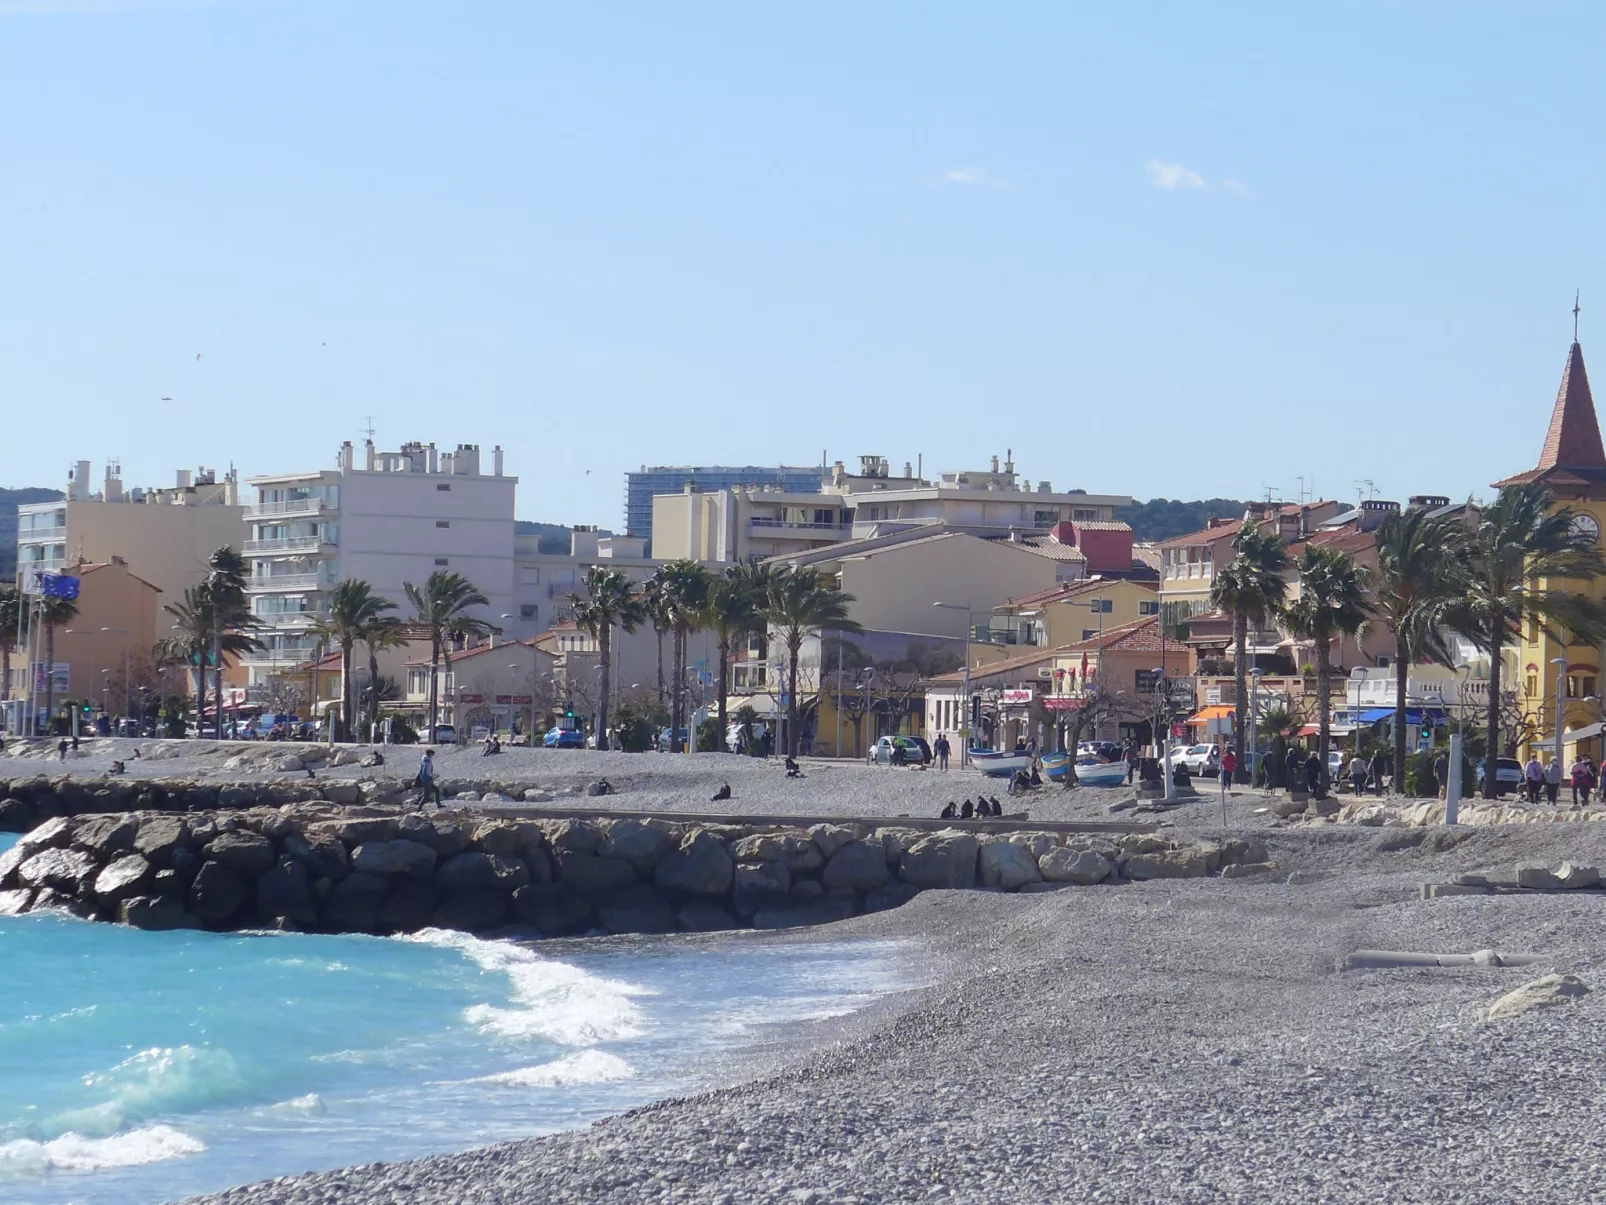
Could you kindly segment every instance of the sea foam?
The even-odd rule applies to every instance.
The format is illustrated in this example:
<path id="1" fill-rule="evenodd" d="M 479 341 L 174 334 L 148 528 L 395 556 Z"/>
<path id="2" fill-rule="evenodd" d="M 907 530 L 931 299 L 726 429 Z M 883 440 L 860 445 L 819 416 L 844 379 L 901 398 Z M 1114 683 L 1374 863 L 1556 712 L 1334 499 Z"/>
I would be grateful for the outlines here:
<path id="1" fill-rule="evenodd" d="M 615 1082 L 629 1078 L 635 1074 L 630 1064 L 618 1056 L 599 1050 L 582 1050 L 558 1060 L 532 1067 L 512 1070 L 482 1077 L 472 1082 L 521 1087 L 552 1087 L 594 1083 Z"/>
<path id="2" fill-rule="evenodd" d="M 653 993 L 629 983 L 594 975 L 568 964 L 543 958 L 525 948 L 511 943 L 483 941 L 457 932 L 429 929 L 413 935 L 410 939 L 458 950 L 487 972 L 505 974 L 511 982 L 515 1008 L 478 1004 L 464 1010 L 465 1021 L 484 1031 L 517 1038 L 535 1037 L 566 1046 L 588 1046 L 640 1037 L 645 1021 L 632 998 Z"/>
<path id="3" fill-rule="evenodd" d="M 150 1164 L 198 1154 L 207 1149 L 201 1141 L 169 1126 L 155 1125 L 108 1137 L 94 1138 L 71 1132 L 45 1142 L 23 1139 L 0 1144 L 0 1178 L 33 1177 L 53 1170 L 83 1172 Z"/>

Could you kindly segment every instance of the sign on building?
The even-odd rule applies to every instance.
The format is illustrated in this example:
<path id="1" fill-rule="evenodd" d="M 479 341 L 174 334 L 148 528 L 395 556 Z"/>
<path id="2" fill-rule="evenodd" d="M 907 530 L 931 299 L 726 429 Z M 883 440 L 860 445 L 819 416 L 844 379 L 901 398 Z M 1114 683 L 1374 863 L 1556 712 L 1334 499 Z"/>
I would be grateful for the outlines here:
<path id="1" fill-rule="evenodd" d="M 1007 688 L 1001 691 L 1000 700 L 1005 705 L 1012 705 L 1031 704 L 1035 693 L 1031 687 L 1023 688 Z"/>
<path id="2" fill-rule="evenodd" d="M 45 663 L 39 662 L 31 663 L 34 692 L 44 693 L 49 690 L 57 694 L 65 695 L 69 688 L 70 674 L 70 664 L 58 661 L 51 664 L 49 676 L 55 684 L 47 688 Z"/>

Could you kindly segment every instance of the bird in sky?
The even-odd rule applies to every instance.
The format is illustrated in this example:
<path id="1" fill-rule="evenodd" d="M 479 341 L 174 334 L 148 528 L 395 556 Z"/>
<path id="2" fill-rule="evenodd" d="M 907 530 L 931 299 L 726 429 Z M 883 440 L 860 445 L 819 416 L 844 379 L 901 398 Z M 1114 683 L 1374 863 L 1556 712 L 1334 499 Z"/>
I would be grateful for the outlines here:
<path id="1" fill-rule="evenodd" d="M 202 354 L 197 352 L 195 357 L 196 361 L 200 361 L 202 358 Z"/>
<path id="2" fill-rule="evenodd" d="M 171 397 L 165 396 L 160 398 L 161 401 L 171 401 L 174 399 Z"/>

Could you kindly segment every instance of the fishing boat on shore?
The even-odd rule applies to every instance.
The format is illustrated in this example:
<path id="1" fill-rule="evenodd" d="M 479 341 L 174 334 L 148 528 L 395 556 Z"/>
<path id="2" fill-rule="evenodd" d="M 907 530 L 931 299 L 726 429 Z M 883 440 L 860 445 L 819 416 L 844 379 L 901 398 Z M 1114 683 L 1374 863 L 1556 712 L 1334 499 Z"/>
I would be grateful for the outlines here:
<path id="1" fill-rule="evenodd" d="M 1034 759 L 1027 752 L 997 751 L 985 749 L 971 748 L 968 752 L 969 759 L 985 776 L 996 777 L 1010 777 L 1018 770 L 1029 770 Z"/>
<path id="2" fill-rule="evenodd" d="M 1112 786 L 1123 785 L 1126 779 L 1127 767 L 1125 761 L 1103 762 L 1094 756 L 1082 755 L 1076 761 L 1077 784 L 1092 786 Z M 1040 760 L 1043 775 L 1052 781 L 1064 782 L 1070 765 L 1070 757 L 1064 753 L 1045 754 Z"/>

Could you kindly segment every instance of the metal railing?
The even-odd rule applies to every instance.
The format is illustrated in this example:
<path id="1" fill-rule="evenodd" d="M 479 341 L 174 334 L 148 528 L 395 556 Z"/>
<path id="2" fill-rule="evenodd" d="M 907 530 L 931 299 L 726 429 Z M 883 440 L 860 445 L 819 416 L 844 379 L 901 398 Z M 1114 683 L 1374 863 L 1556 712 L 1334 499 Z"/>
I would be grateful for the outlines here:
<path id="1" fill-rule="evenodd" d="M 329 612 L 321 610 L 307 610 L 303 611 L 289 611 L 255 614 L 258 623 L 271 627 L 288 627 L 300 624 L 309 624 L 328 618 Z"/>
<path id="2" fill-rule="evenodd" d="M 246 554 L 313 551 L 324 545 L 331 545 L 335 542 L 327 536 L 311 535 L 275 539 L 247 540 L 242 544 L 242 552 Z"/>
<path id="3" fill-rule="evenodd" d="M 282 574 L 253 577 L 248 584 L 248 590 L 307 589 L 328 589 L 333 587 L 334 581 L 317 573 L 303 573 L 299 574 Z"/>
<path id="4" fill-rule="evenodd" d="M 247 514 L 251 517 L 308 514 L 317 513 L 329 508 L 322 498 L 306 498 L 279 502 L 254 504 L 247 508 Z"/>
<path id="5" fill-rule="evenodd" d="M 64 539 L 67 531 L 65 524 L 46 527 L 19 528 L 17 535 L 18 543 L 58 539 Z"/>
<path id="6" fill-rule="evenodd" d="M 848 529 L 849 525 L 841 522 L 828 523 L 797 521 L 773 518 L 752 517 L 750 521 L 751 527 L 767 529 L 787 528 L 828 532 L 840 532 Z"/>

